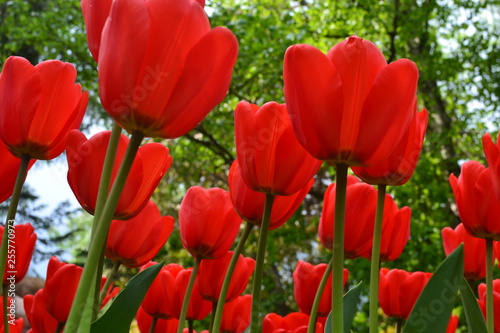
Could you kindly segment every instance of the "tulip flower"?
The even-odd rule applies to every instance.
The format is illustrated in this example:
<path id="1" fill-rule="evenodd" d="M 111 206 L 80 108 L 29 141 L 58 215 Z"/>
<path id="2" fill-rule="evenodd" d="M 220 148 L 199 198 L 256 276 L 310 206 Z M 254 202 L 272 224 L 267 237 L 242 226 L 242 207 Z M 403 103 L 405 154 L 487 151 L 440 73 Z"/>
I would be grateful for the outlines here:
<path id="1" fill-rule="evenodd" d="M 382 225 L 382 229 L 380 255 L 380 262 L 396 260 L 400 256 L 410 237 L 410 225 L 412 212 L 410 208 L 406 206 L 399 209 L 393 198 L 387 194 L 385 195 L 384 214 Z M 362 254 L 363 258 L 371 259 L 372 253 L 372 247 Z"/>
<path id="2" fill-rule="evenodd" d="M 221 289 L 228 267 L 234 252 L 230 251 L 218 259 L 204 260 L 201 262 L 197 278 L 198 288 L 200 293 L 204 299 L 213 302 L 218 302 Z M 234 270 L 225 300 L 225 302 L 230 302 L 237 298 L 245 289 L 255 266 L 255 260 L 251 258 L 245 258 L 240 254 Z"/>
<path id="3" fill-rule="evenodd" d="M 295 312 L 287 315 L 283 317 L 277 314 L 273 313 L 266 315 L 263 321 L 262 329 L 262 333 L 266 333 L 281 332 L 283 333 L 294 332 L 298 329 L 303 327 L 307 327 L 309 320 L 309 315 L 303 313 L 299 313 Z M 316 323 L 316 328 L 315 332 L 319 333 L 323 332 L 323 327 L 321 323 Z"/>
<path id="4" fill-rule="evenodd" d="M 244 181 L 250 189 L 274 195 L 291 195 L 302 189 L 318 171 L 322 162 L 312 157 L 300 144 L 294 134 L 291 123 L 286 110 L 286 105 L 273 102 L 265 103 L 262 108 L 244 101 L 237 104 L 235 112 L 235 137 L 237 154 L 241 175 Z"/>
<path id="5" fill-rule="evenodd" d="M 124 265 L 130 268 L 136 268 L 142 266 L 151 260 L 165 244 L 174 227 L 174 219 L 170 216 L 160 216 L 160 212 L 154 202 L 150 201 L 138 215 L 131 219 L 125 221 L 113 220 L 109 229 L 106 247 L 106 257 L 113 261 Z"/>
<path id="6" fill-rule="evenodd" d="M 182 266 L 175 264 L 168 264 L 162 268 L 148 290 L 142 302 L 141 306 L 145 311 L 146 313 L 155 318 L 168 319 L 173 317 L 175 312 L 173 309 L 176 303 L 177 296 L 175 286 L 175 280 L 178 274 L 184 269 Z M 155 264 L 154 262 L 150 262 L 142 267 L 141 270 L 142 270 Z"/>
<path id="7" fill-rule="evenodd" d="M 377 199 L 377 191 L 370 185 L 360 182 L 355 176 L 348 176 L 346 205 L 345 216 L 345 250 L 344 254 L 346 258 L 357 258 L 370 249 L 372 244 L 373 228 L 375 217 L 375 207 Z M 323 210 L 321 215 L 318 233 L 323 246 L 331 250 L 333 246 L 333 236 L 335 205 L 335 198 L 336 194 L 335 190 L 336 184 L 332 183 L 328 188 L 324 196 Z"/>
<path id="8" fill-rule="evenodd" d="M 425 109 L 421 112 L 414 112 L 413 118 L 409 126 L 404 135 L 400 140 L 396 147 L 389 157 L 380 163 L 369 167 L 353 167 L 352 170 L 359 178 L 368 183 L 373 185 L 377 185 L 381 184 L 386 185 L 397 186 L 405 184 L 411 177 L 416 167 L 417 162 L 420 155 L 428 121 L 428 113 Z"/>
<path id="9" fill-rule="evenodd" d="M 314 300 L 321 280 L 327 268 L 326 264 L 313 265 L 309 263 L 299 260 L 295 270 L 293 273 L 294 291 L 294 297 L 301 312 L 310 315 Z M 332 286 L 331 281 L 331 272 L 323 291 L 317 313 L 318 316 L 323 317 L 327 317 L 331 310 L 331 299 L 332 295 L 331 290 Z M 343 281 L 344 287 L 347 280 L 348 274 L 348 270 L 344 269 Z"/>
<path id="10" fill-rule="evenodd" d="M 495 257 L 497 260 L 500 268 L 500 242 L 494 242 L 494 251 Z"/>
<path id="11" fill-rule="evenodd" d="M 496 195 L 500 201 L 500 139 L 500 131 L 498 136 L 496 145 L 493 141 L 489 133 L 484 134 L 482 138 L 483 148 L 484 154 L 488 163 L 490 169 L 493 186 Z"/>
<path id="12" fill-rule="evenodd" d="M 55 158 L 63 152 L 66 144 L 65 139 L 68 132 L 80 126 L 88 101 L 88 92 L 82 92 L 81 86 L 75 83 L 76 71 L 73 65 L 55 60 L 45 61 L 35 66 L 31 65 L 28 60 L 21 57 L 12 56 L 5 61 L 0 78 L 0 138 L 13 155 L 20 158 L 24 155 L 34 159 L 49 160 Z"/>
<path id="13" fill-rule="evenodd" d="M 202 320 L 211 312 L 212 308 L 212 303 L 202 298 L 202 296 L 199 290 L 198 284 L 195 282 L 190 298 L 186 315 L 185 319 L 190 320 Z M 189 268 L 184 270 L 180 271 L 175 280 L 176 292 L 177 296 L 175 306 L 173 307 L 174 311 L 174 317 L 179 319 L 181 314 L 181 308 L 185 297 L 189 279 L 191 278 L 192 270 L 193 269 Z"/>
<path id="14" fill-rule="evenodd" d="M 56 332 L 56 328 L 58 327 L 58 322 L 48 311 L 45 305 L 44 289 L 39 289 L 35 295 L 25 295 L 23 299 L 24 303 L 24 307 L 27 319 L 32 328 L 33 332 Z"/>
<path id="15" fill-rule="evenodd" d="M 102 31 L 98 60 L 99 87 L 100 97 L 104 108 L 117 123 L 130 132 L 140 132 L 147 137 L 176 138 L 190 131 L 224 98 L 228 89 L 237 55 L 237 39 L 227 28 L 218 27 L 211 29 L 208 17 L 199 2 L 188 0 L 167 0 L 159 1 L 147 0 L 115 0 L 112 5 L 109 18 Z"/>
<path id="16" fill-rule="evenodd" d="M 168 319 L 154 318 L 147 313 L 142 307 L 139 307 L 136 317 L 137 322 L 139 329 L 141 333 L 151 333 L 149 332 L 158 333 L 176 333 L 179 322 L 177 319 L 173 318 Z M 154 332 L 150 330 L 153 323 L 155 320 L 155 325 Z"/>
<path id="17" fill-rule="evenodd" d="M 21 282 L 27 273 L 31 261 L 37 238 L 37 235 L 34 231 L 34 227 L 29 223 L 23 224 L 15 225 L 9 229 L 8 253 L 7 262 L 3 278 L 3 284 L 15 284 Z M 0 239 L 2 238 L 4 231 L 4 227 L 0 225 Z"/>
<path id="18" fill-rule="evenodd" d="M 462 242 L 464 245 L 464 275 L 467 280 L 475 280 L 484 279 L 486 276 L 486 243 L 484 239 L 471 236 L 465 229 L 463 224 L 461 223 L 454 229 L 447 227 L 443 228 L 441 232 L 445 254 L 449 256 Z"/>
<path id="19" fill-rule="evenodd" d="M 387 316 L 406 320 L 408 318 L 415 303 L 426 284 L 432 275 L 431 273 L 417 272 L 412 273 L 398 269 L 394 269 L 390 270 L 386 268 L 381 268 L 380 273 L 379 298 L 379 302 L 382 309 Z"/>
<path id="20" fill-rule="evenodd" d="M 456 315 L 452 315 L 450 318 L 448 325 L 448 327 L 446 333 L 455 333 L 458 325 L 459 317 Z"/>
<path id="21" fill-rule="evenodd" d="M 494 333 L 500 333 L 500 279 L 494 279 L 493 282 L 493 299 L 494 305 L 493 303 L 494 312 L 493 316 L 494 320 Z M 486 319 L 486 284 L 483 283 L 478 286 L 478 294 L 479 298 L 478 303 Z"/>
<path id="22" fill-rule="evenodd" d="M 81 206 L 90 214 L 94 213 L 102 168 L 111 132 L 105 131 L 95 134 L 88 141 L 82 132 L 72 131 L 68 136 L 67 150 L 68 168 L 68 182 Z M 139 213 L 147 203 L 162 177 L 171 165 L 172 159 L 167 148 L 158 143 L 148 143 L 139 148 L 123 190 L 114 215 L 114 219 L 130 219 Z M 113 168 L 112 179 L 113 183 L 128 145 L 129 139 L 121 134 Z"/>
<path id="23" fill-rule="evenodd" d="M 222 317 L 220 331 L 226 333 L 243 333 L 250 323 L 251 305 L 251 295 L 243 295 L 245 296 L 240 296 L 229 302 L 225 305 Z"/>
<path id="24" fill-rule="evenodd" d="M 241 220 L 234 209 L 228 192 L 219 188 L 205 189 L 199 186 L 195 186 L 188 189 L 185 196 L 182 201 L 179 212 L 179 226 L 181 239 L 184 246 L 191 254 L 193 257 L 214 259 L 223 256 L 230 248 L 233 244 L 240 227 Z"/>
<path id="25" fill-rule="evenodd" d="M 1 144 L 0 145 L 0 161 L 2 161 L 0 164 L 0 178 L 2 181 L 0 184 L 0 204 L 11 197 L 14 187 L 19 168 L 20 168 L 21 160 L 13 155 L 10 151 Z M 30 160 L 28 167 L 28 171 L 36 161 L 37 160 Z"/>
<path id="26" fill-rule="evenodd" d="M 236 211 L 242 219 L 254 225 L 261 226 L 266 195 L 261 192 L 251 190 L 243 180 L 238 160 L 235 160 L 230 169 L 228 178 L 229 190 L 234 207 Z M 275 196 L 273 203 L 273 208 L 271 213 L 269 230 L 275 229 L 283 225 L 296 211 L 313 185 L 315 179 L 311 178 L 309 182 L 300 190 L 289 196 Z"/>
<path id="27" fill-rule="evenodd" d="M 92 56 L 96 62 L 98 61 L 99 49 L 100 48 L 102 31 L 110 13 L 111 7 L 113 0 L 81 0 L 81 6 L 83 17 L 85 24 L 87 40 L 90 52 L 91 52 Z"/>
<path id="28" fill-rule="evenodd" d="M 490 168 L 486 168 L 478 162 L 474 161 L 469 161 L 462 164 L 461 173 L 458 178 L 452 174 L 449 179 L 455 198 L 457 205 L 458 211 L 464 227 L 467 232 L 474 237 L 500 240 L 500 225 L 497 218 L 500 214 L 500 200 L 495 194 L 494 187 L 494 183 L 492 179 L 492 172 Z"/>
<path id="29" fill-rule="evenodd" d="M 345 164 L 351 166 L 372 166 L 386 159 L 396 146 L 405 132 L 413 116 L 416 99 L 418 72 L 416 64 L 404 58 L 387 65 L 384 55 L 374 44 L 356 36 L 352 36 L 335 45 L 326 55 L 314 47 L 300 44 L 289 47 L 285 54 L 283 71 L 284 79 L 284 94 L 293 127 L 299 141 L 314 157 L 332 164 Z"/>

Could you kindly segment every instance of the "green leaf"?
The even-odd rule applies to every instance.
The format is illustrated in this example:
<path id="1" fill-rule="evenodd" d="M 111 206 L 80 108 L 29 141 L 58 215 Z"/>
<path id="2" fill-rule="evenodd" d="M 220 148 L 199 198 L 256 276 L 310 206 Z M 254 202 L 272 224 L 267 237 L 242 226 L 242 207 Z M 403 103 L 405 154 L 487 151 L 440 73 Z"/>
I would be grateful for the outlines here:
<path id="1" fill-rule="evenodd" d="M 97 320 L 91 324 L 91 333 L 129 333 L 131 323 L 136 314 L 139 307 L 149 287 L 163 266 L 162 262 L 146 269 L 135 276 L 130 280 L 122 291 L 118 295 L 107 311 Z"/>
<path id="2" fill-rule="evenodd" d="M 360 298 L 361 290 L 361 282 L 351 289 L 343 296 L 344 312 L 343 316 L 344 318 L 344 333 L 349 333 L 351 328 L 354 317 L 357 311 L 357 306 Z"/>
<path id="3" fill-rule="evenodd" d="M 447 329 L 448 324 L 456 299 L 457 293 L 462 281 L 463 271 L 463 244 L 462 244 L 441 263 L 429 281 L 419 297 L 412 311 L 404 328 L 403 333 L 418 333 L 431 331 L 434 333 L 445 333 Z"/>
<path id="4" fill-rule="evenodd" d="M 479 307 L 477 300 L 472 291 L 466 279 L 464 277 L 460 286 L 460 293 L 465 314 L 469 333 L 480 333 L 487 332 L 486 324 L 482 313 Z"/>
<path id="5" fill-rule="evenodd" d="M 343 296 L 344 312 L 343 316 L 344 320 L 344 333 L 349 333 L 351 328 L 354 317 L 357 309 L 357 305 L 359 301 L 360 297 L 361 289 L 361 282 L 351 289 Z M 332 332 L 332 313 L 331 311 L 325 324 L 324 332 Z"/>

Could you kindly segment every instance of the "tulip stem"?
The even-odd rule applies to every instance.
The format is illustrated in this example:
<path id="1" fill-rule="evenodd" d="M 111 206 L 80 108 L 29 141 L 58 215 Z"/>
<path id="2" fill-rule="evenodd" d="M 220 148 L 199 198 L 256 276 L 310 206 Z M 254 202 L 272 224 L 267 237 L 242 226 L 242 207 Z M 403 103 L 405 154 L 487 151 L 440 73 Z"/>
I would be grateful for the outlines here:
<path id="1" fill-rule="evenodd" d="M 106 243 L 107 233 L 122 191 L 140 145 L 144 136 L 141 132 L 133 132 L 126 152 L 119 169 L 98 223 L 96 231 L 90 242 L 89 253 L 72 306 L 64 332 L 77 332 L 80 325 L 80 318 L 86 305 L 88 294 L 95 278 L 95 272 L 100 261 L 102 250 Z"/>
<path id="2" fill-rule="evenodd" d="M 197 256 L 195 259 L 194 265 L 191 274 L 185 293 L 180 314 L 178 328 L 177 333 L 182 333 L 183 331 L 189 305 L 193 288 L 202 258 Z M 191 323 L 188 319 L 188 325 Z"/>
<path id="3" fill-rule="evenodd" d="M 488 333 L 494 333 L 494 313 L 493 290 L 493 239 L 489 238 L 486 238 L 486 315 L 487 329 Z"/>
<path id="4" fill-rule="evenodd" d="M 158 317 L 153 317 L 151 325 L 149 331 L 149 333 L 154 333 L 155 329 L 158 319 Z"/>
<path id="5" fill-rule="evenodd" d="M 194 331 L 194 321 L 192 320 L 188 320 L 188 333 L 193 333 Z"/>
<path id="6" fill-rule="evenodd" d="M 380 256 L 380 252 L 383 222 L 385 201 L 385 197 L 387 185 L 381 183 L 378 187 L 378 194 L 373 239 L 371 260 L 370 283 L 369 306 L 369 333 L 378 333 L 378 302 L 379 280 Z"/>
<path id="7" fill-rule="evenodd" d="M 121 263 L 119 262 L 114 262 L 114 263 L 109 273 L 105 283 L 101 291 L 100 292 L 99 301 L 98 303 L 100 308 L 108 292 L 108 290 L 113 284 L 116 278 L 116 276 L 121 265 Z M 99 284 L 99 288 L 100 286 L 100 282 Z"/>
<path id="8" fill-rule="evenodd" d="M 251 328 L 250 333 L 259 333 L 259 329 L 260 325 L 259 322 L 261 294 L 263 269 L 266 250 L 266 246 L 268 235 L 271 215 L 274 198 L 274 194 L 266 194 L 266 197 L 262 221 L 258 243 L 258 250 L 256 259 L 256 263 L 253 282 L 252 301 Z"/>
<path id="9" fill-rule="evenodd" d="M 246 223 L 246 225 L 242 235 L 239 240 L 232 257 L 227 270 L 223 283 L 219 297 L 219 299 L 215 313 L 213 325 L 211 328 L 210 332 L 219 332 L 222 315 L 228 289 L 231 279 L 233 273 L 239 257 L 244 247 L 244 245 L 253 228 L 254 225 L 250 223 Z"/>
<path id="10" fill-rule="evenodd" d="M 343 312 L 343 282 L 344 248 L 344 241 L 346 194 L 347 183 L 348 165 L 344 164 L 338 164 L 336 167 L 336 187 L 335 208 L 332 253 L 332 267 L 333 271 L 332 284 L 332 333 L 344 333 Z"/>
<path id="11" fill-rule="evenodd" d="M 117 123 L 113 123 L 113 125 L 103 165 L 103 169 L 101 175 L 97 197 L 91 234 L 91 238 L 92 238 L 97 228 L 97 224 L 99 220 L 108 196 L 109 189 L 111 182 L 112 172 L 115 161 L 116 153 L 122 129 Z M 97 267 L 96 274 L 96 282 L 94 286 L 94 294 L 89 294 L 88 302 L 92 302 L 86 304 L 93 304 L 92 320 L 98 319 L 97 318 L 102 301 L 99 302 L 100 298 L 100 283 L 98 283 L 102 274 L 104 263 L 104 248 L 100 255 L 100 261 Z"/>
<path id="12" fill-rule="evenodd" d="M 398 318 L 397 321 L 396 331 L 397 333 L 401 333 L 402 332 L 403 324 L 403 320 L 400 318 Z"/>
<path id="13" fill-rule="evenodd" d="M 213 303 L 212 301 L 212 309 L 210 321 L 209 326 L 209 332 L 212 332 L 214 322 L 217 308 L 219 302 L 218 301 L 214 301 Z"/>
<path id="14" fill-rule="evenodd" d="M 325 287 L 332 270 L 332 262 L 330 261 L 324 273 L 317 290 L 313 303 L 311 310 L 310 315 L 308 326 L 307 333 L 313 333 L 315 332 L 317 317 L 317 313 L 319 306 L 323 293 Z"/>
<path id="15" fill-rule="evenodd" d="M 14 227 L 15 221 L 15 217 L 20 198 L 23 185 L 28 171 L 29 163 L 31 159 L 30 155 L 26 154 L 22 155 L 15 183 L 8 210 L 7 217 L 2 238 L 0 253 L 0 273 L 1 271 L 4 279 L 6 276 L 5 272 L 7 267 L 7 257 L 10 231 Z M 9 333 L 9 325 L 7 317 L 8 310 L 7 293 L 4 287 L 2 293 L 3 298 L 4 328 L 4 332 Z"/>

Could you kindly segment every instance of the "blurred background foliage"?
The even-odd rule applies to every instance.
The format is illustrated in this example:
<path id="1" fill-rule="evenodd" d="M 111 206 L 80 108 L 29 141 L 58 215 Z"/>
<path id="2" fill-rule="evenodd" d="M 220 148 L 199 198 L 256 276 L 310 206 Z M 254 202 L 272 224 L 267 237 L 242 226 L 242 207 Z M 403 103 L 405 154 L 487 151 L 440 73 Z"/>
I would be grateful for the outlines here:
<path id="1" fill-rule="evenodd" d="M 239 39 L 239 55 L 234 71 L 233 80 L 226 99 L 210 113 L 208 117 L 191 132 L 182 138 L 162 142 L 170 148 L 174 163 L 153 196 L 163 214 L 176 217 L 180 202 L 187 188 L 194 185 L 227 188 L 227 173 L 235 155 L 233 132 L 233 110 L 240 99 L 261 105 L 269 100 L 283 103 L 282 63 L 285 50 L 292 44 L 305 43 L 313 45 L 325 52 L 351 34 L 374 42 L 384 53 L 388 62 L 401 58 L 410 58 L 419 66 L 419 109 L 426 107 L 431 116 L 425 143 L 416 172 L 407 185 L 388 189 L 400 206 L 410 206 L 413 210 L 411 238 L 401 258 L 382 266 L 410 270 L 433 271 L 444 258 L 440 233 L 444 226 L 454 226 L 459 223 L 448 179 L 451 173 L 459 174 L 461 161 L 473 159 L 484 162 L 480 137 L 487 131 L 496 133 L 499 125 L 500 67 L 500 2 L 496 0 L 362 0 L 287 1 L 283 0 L 207 0 L 206 9 L 213 26 L 227 26 Z M 96 66 L 87 49 L 85 31 L 78 0 L 4 0 L 0 5 L 0 61 L 11 55 L 20 55 L 35 63 L 48 59 L 58 59 L 73 63 L 78 71 L 78 81 L 91 93 L 91 102 L 83 127 L 109 126 L 110 122 L 98 101 Z M 299 259 L 315 263 L 326 262 L 330 255 L 318 242 L 317 229 L 325 188 L 335 179 L 334 170 L 325 164 L 316 177 L 315 185 L 299 210 L 287 224 L 271 233 L 264 277 L 263 311 L 284 314 L 297 310 L 294 300 L 291 273 Z M 84 264 L 90 218 L 83 213 L 75 213 L 63 205 L 49 217 L 36 217 L 36 197 L 27 192 L 27 199 L 32 205 L 25 205 L 22 212 L 40 228 L 47 230 L 44 240 L 49 247 L 70 253 L 76 263 Z M 188 265 L 193 261 L 182 247 L 177 229 L 157 259 Z M 369 263 L 365 258 L 345 261 L 350 272 L 349 285 L 369 279 Z M 245 255 L 255 256 L 256 238 L 252 235 L 245 250 Z M 364 314 L 359 314 L 355 328 L 356 332 L 366 332 Z M 40 251 L 39 259 L 51 251 Z M 132 273 L 123 271 L 124 279 Z M 384 323 L 391 324 L 390 320 L 383 319 Z"/>

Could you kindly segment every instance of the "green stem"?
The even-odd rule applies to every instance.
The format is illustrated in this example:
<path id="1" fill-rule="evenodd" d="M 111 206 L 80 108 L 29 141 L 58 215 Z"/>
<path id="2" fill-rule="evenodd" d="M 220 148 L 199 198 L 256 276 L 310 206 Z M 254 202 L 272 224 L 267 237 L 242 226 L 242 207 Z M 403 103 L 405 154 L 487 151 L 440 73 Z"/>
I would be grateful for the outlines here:
<path id="1" fill-rule="evenodd" d="M 91 234 L 91 238 L 92 238 L 97 228 L 98 223 L 107 199 L 112 177 L 112 173 L 119 141 L 121 135 L 122 129 L 118 124 L 113 123 L 113 125 L 103 165 L 103 169 L 101 175 L 94 214 L 93 224 Z M 100 261 L 97 267 L 94 288 L 94 293 L 89 295 L 87 302 L 87 304 L 93 304 L 92 315 L 92 320 L 96 320 L 101 307 L 102 301 L 99 303 L 100 295 L 100 279 L 103 273 L 105 248 L 104 247 L 100 255 Z"/>
<path id="2" fill-rule="evenodd" d="M 493 293 L 493 239 L 487 238 L 486 241 L 486 307 L 487 327 L 488 333 L 494 333 L 494 316 Z"/>
<path id="3" fill-rule="evenodd" d="M 344 249 L 345 210 L 348 166 L 345 164 L 339 164 L 335 167 L 337 172 L 336 179 L 336 190 L 335 209 L 332 254 L 332 267 L 333 271 L 332 286 L 332 333 L 344 333 L 343 316 L 343 285 Z"/>
<path id="4" fill-rule="evenodd" d="M 8 304 L 8 294 L 9 284 L 4 284 L 2 285 L 3 305 L 4 312 L 3 313 L 4 327 L 4 331 L 5 333 L 9 333 L 10 329 L 9 321 L 8 316 L 8 310 L 7 312 Z"/>
<path id="5" fill-rule="evenodd" d="M 0 249 L 0 271 L 4 279 L 5 276 L 5 272 L 7 264 L 7 257 L 9 241 L 8 237 L 11 232 L 10 230 L 14 227 L 15 221 L 15 217 L 20 198 L 22 188 L 27 175 L 29 164 L 31 157 L 28 155 L 22 155 L 19 168 L 9 206 Z M 3 303 L 4 323 L 4 332 L 9 333 L 9 325 L 7 317 L 7 313 L 8 299 L 6 290 L 4 285 L 2 294 L 4 299 Z"/>
<path id="6" fill-rule="evenodd" d="M 62 331 L 64 327 L 64 323 L 58 323 L 57 327 L 56 328 L 55 333 L 59 333 L 62 332 Z"/>
<path id="7" fill-rule="evenodd" d="M 116 275 L 122 263 L 118 262 L 114 262 L 113 266 L 110 272 L 109 273 L 105 283 L 100 293 L 98 305 L 101 306 L 107 294 L 109 287 L 114 283 Z"/>
<path id="8" fill-rule="evenodd" d="M 218 332 L 219 330 L 224 306 L 228 289 L 231 279 L 233 273 L 238 260 L 239 256 L 242 252 L 245 243 L 252 230 L 254 225 L 250 223 L 247 223 L 243 232 L 234 251 L 233 255 L 228 267 L 223 283 L 219 297 L 219 301 L 215 313 L 213 326 L 211 332 Z"/>
<path id="9" fill-rule="evenodd" d="M 262 221 L 258 243 L 258 249 L 254 274 L 252 297 L 251 329 L 250 333 L 259 333 L 260 321 L 259 322 L 260 312 L 261 291 L 262 285 L 262 279 L 264 262 L 266 251 L 266 246 L 269 229 L 272 207 L 274 199 L 274 195 L 270 194 L 266 194 L 266 197 Z"/>
<path id="10" fill-rule="evenodd" d="M 400 318 L 398 318 L 397 321 L 396 333 L 400 333 L 402 332 L 403 324 L 403 320 Z"/>
<path id="11" fill-rule="evenodd" d="M 108 230 L 122 191 L 136 155 L 144 135 L 139 132 L 133 132 L 131 138 L 130 142 L 108 197 L 101 216 L 94 236 L 91 240 L 88 257 L 82 275 L 65 328 L 65 332 L 76 332 L 80 324 L 80 317 L 86 305 L 87 297 L 95 277 L 95 272 L 100 261 L 100 255 L 103 247 L 105 246 Z"/>
<path id="12" fill-rule="evenodd" d="M 308 327 L 307 333 L 313 333 L 315 332 L 317 317 L 317 313 L 319 306 L 323 293 L 325 286 L 328 280 L 328 278 L 332 270 L 332 262 L 330 261 L 324 273 L 317 290 L 313 303 L 311 310 Z"/>
<path id="13" fill-rule="evenodd" d="M 216 310 L 219 302 L 215 301 L 216 302 L 212 302 L 212 309 L 210 321 L 209 328 L 209 332 L 212 332 L 213 330 L 213 326 L 215 318 Z"/>
<path id="14" fill-rule="evenodd" d="M 384 213 L 385 197 L 387 185 L 381 183 L 378 187 L 378 192 L 374 230 L 373 238 L 371 262 L 370 283 L 369 306 L 369 329 L 370 333 L 378 333 L 378 301 L 379 281 L 380 251 L 382 231 Z"/>
<path id="15" fill-rule="evenodd" d="M 9 230 L 13 227 L 15 223 L 14 221 L 18 206 L 22 188 L 27 174 L 30 160 L 31 159 L 29 155 L 22 155 L 20 164 L 13 191 L 8 209 L 6 222 L 2 239 L 0 253 L 0 271 L 5 277 L 5 271 L 7 258 L 8 246 L 8 240 Z"/>
<path id="16" fill-rule="evenodd" d="M 182 333 L 183 331 L 189 304 L 190 303 L 191 295 L 196 278 L 199 266 L 202 260 L 200 257 L 196 257 L 194 265 L 191 274 L 185 293 L 184 299 L 182 305 L 179 321 L 177 333 Z M 190 320 L 187 324 L 189 325 Z"/>
<path id="17" fill-rule="evenodd" d="M 153 317 L 153 318 L 149 331 L 149 333 L 154 333 L 155 329 L 158 319 L 158 317 Z"/>
<path id="18" fill-rule="evenodd" d="M 194 333 L 194 321 L 192 320 L 188 320 L 188 332 L 190 333 Z"/>

